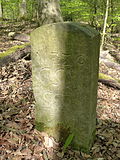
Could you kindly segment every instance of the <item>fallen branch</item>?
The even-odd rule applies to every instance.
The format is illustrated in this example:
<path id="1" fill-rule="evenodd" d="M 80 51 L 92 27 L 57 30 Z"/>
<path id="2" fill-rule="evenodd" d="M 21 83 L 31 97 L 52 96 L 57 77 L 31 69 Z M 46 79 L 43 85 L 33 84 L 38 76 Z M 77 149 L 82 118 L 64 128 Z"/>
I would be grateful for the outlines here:
<path id="1" fill-rule="evenodd" d="M 114 57 L 116 61 L 120 64 L 120 52 L 117 53 L 113 51 L 108 52 Z"/>
<path id="2" fill-rule="evenodd" d="M 117 80 L 113 78 L 110 76 L 106 75 L 102 73 L 99 73 L 99 77 L 98 82 L 100 82 L 106 85 L 114 88 L 120 90 L 120 85 L 119 80 Z"/>
<path id="3" fill-rule="evenodd" d="M 106 85 L 114 88 L 120 90 L 120 86 L 117 82 L 116 84 L 116 81 L 111 80 L 99 79 L 98 82 L 100 82 Z"/>
<path id="4" fill-rule="evenodd" d="M 120 71 L 120 65 L 116 63 L 109 61 L 103 61 L 104 64 L 109 68 L 116 69 L 114 70 Z"/>
<path id="5" fill-rule="evenodd" d="M 114 70 L 120 71 L 120 66 L 119 62 L 120 54 L 118 53 L 114 53 L 114 57 L 113 54 L 113 52 L 111 52 L 107 50 L 108 51 L 102 51 L 100 54 L 100 63 L 106 64 L 105 65 L 109 68 L 116 69 Z M 114 61 L 116 58 L 117 63 Z"/>
<path id="6" fill-rule="evenodd" d="M 6 53 L 3 53 L 3 56 L 1 56 L 0 61 L 0 67 L 5 66 L 3 65 L 7 65 L 11 62 L 15 62 L 17 60 L 27 56 L 27 57 L 30 56 L 31 51 L 31 47 L 29 43 L 28 44 L 22 45 L 20 46 L 22 47 L 18 46 L 18 48 L 12 51 L 10 48 L 8 51 L 6 52 L 8 52 L 6 56 Z"/>
<path id="7" fill-rule="evenodd" d="M 23 34 L 19 34 L 14 32 L 11 32 L 7 35 L 10 37 L 14 40 L 17 40 L 23 42 L 30 42 L 30 36 L 26 34 L 22 33 Z"/>

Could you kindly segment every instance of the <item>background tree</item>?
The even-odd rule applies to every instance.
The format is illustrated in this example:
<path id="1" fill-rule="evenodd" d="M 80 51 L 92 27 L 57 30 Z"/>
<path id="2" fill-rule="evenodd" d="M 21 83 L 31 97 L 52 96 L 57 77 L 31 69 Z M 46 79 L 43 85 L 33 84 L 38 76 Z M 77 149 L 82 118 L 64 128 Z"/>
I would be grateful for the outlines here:
<path id="1" fill-rule="evenodd" d="M 27 12 L 26 9 L 26 0 L 22 0 L 22 2 L 21 0 L 19 6 L 20 12 L 20 16 L 19 14 L 20 18 L 25 18 Z"/>
<path id="2" fill-rule="evenodd" d="M 25 14 L 26 20 L 37 22 L 39 21 L 39 25 L 56 22 L 62 21 L 62 17 L 63 17 L 64 21 L 69 21 L 84 22 L 89 24 L 101 32 L 103 30 L 104 22 L 105 21 L 103 21 L 106 9 L 106 1 L 104 0 L 33 0 L 6 0 L 0 0 L 0 2 L 2 1 L 2 10 L 1 15 L 3 16 L 3 20 L 7 19 L 8 20 L 10 21 L 15 20 L 13 21 L 21 20 L 20 16 L 24 17 Z M 118 0 L 109 0 L 109 12 L 106 27 L 106 33 L 117 32 L 119 32 L 120 28 L 120 8 L 119 10 L 120 5 L 120 1 Z M 61 15 L 62 12 L 62 16 Z"/>
<path id="3" fill-rule="evenodd" d="M 1 20 L 3 16 L 2 9 L 2 0 L 0 0 L 0 18 Z"/>
<path id="4" fill-rule="evenodd" d="M 106 11 L 104 20 L 104 24 L 102 36 L 101 47 L 101 51 L 103 49 L 104 39 L 106 31 L 107 21 L 108 17 L 109 5 L 109 0 L 107 0 L 106 5 Z"/>
<path id="5" fill-rule="evenodd" d="M 62 18 L 60 9 L 59 0 L 48 0 L 50 1 L 42 0 L 43 1 L 39 0 L 38 3 L 38 13 L 39 25 L 41 25 L 51 23 L 58 22 L 62 21 Z"/>

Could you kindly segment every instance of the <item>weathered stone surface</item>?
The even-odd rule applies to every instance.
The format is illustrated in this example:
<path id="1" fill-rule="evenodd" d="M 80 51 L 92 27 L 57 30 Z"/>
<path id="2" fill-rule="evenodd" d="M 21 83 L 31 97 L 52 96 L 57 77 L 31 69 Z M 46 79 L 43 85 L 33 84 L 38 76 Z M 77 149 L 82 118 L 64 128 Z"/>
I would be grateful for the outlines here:
<path id="1" fill-rule="evenodd" d="M 98 73 L 99 46 L 100 41 L 100 37 L 99 33 L 87 25 L 83 25 L 78 23 L 67 22 L 65 23 L 59 23 L 46 25 L 39 28 L 33 31 L 31 35 L 32 55 L 32 64 L 33 84 L 33 88 L 36 101 L 36 127 L 41 131 L 45 131 L 56 138 L 60 140 L 64 140 L 70 133 L 74 133 L 74 138 L 72 144 L 73 147 L 77 149 L 81 149 L 88 152 L 92 144 L 95 136 L 96 118 L 97 87 Z"/>

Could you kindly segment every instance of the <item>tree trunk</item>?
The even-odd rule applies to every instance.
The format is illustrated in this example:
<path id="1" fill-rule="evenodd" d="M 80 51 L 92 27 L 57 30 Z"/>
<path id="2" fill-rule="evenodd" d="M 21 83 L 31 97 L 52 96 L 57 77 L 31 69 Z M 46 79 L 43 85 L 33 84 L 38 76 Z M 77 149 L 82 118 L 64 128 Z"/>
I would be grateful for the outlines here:
<path id="1" fill-rule="evenodd" d="M 100 48 L 102 51 L 103 48 L 104 40 L 106 29 L 108 16 L 109 6 L 109 0 L 107 0 L 106 5 L 106 11 L 105 15 L 104 24 L 102 36 L 101 46 Z"/>
<path id="2" fill-rule="evenodd" d="M 92 26 L 96 27 L 97 30 L 97 2 L 98 4 L 97 0 L 94 0 L 93 4 L 91 4 L 91 13 L 93 13 L 89 16 L 91 16 L 91 23 L 90 21 L 91 25 Z"/>
<path id="3" fill-rule="evenodd" d="M 0 0 L 0 18 L 1 20 L 3 16 L 2 9 L 2 1 Z"/>
<path id="4" fill-rule="evenodd" d="M 27 12 L 26 9 L 26 0 L 22 0 L 22 2 L 20 4 L 20 18 L 24 18 L 25 17 Z"/>
<path id="5" fill-rule="evenodd" d="M 32 18 L 34 19 L 38 19 L 38 1 L 40 0 L 35 0 L 33 1 L 32 2 Z"/>
<path id="6" fill-rule="evenodd" d="M 114 17 L 113 19 L 114 15 L 114 5 L 113 0 L 111 0 L 111 2 L 110 6 L 111 12 L 110 11 L 111 15 L 110 17 L 112 17 L 111 20 L 111 33 L 113 33 L 114 29 L 114 24 L 113 26 L 114 22 Z"/>
<path id="7" fill-rule="evenodd" d="M 59 22 L 63 21 L 61 14 L 59 2 L 59 0 L 48 0 L 50 1 L 42 0 L 37 1 L 39 2 L 38 7 L 38 12 L 39 24 L 40 26 L 46 24 L 52 23 Z"/>

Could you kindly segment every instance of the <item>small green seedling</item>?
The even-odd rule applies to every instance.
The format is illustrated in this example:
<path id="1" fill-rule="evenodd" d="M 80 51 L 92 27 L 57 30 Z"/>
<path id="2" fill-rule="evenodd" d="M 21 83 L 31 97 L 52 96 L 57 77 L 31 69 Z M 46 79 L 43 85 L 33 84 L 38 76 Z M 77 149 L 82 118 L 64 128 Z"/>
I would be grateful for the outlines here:
<path id="1" fill-rule="evenodd" d="M 63 147 L 63 154 L 65 152 L 67 148 L 71 143 L 74 137 L 74 136 L 73 132 L 72 134 L 70 134 L 67 138 Z"/>

